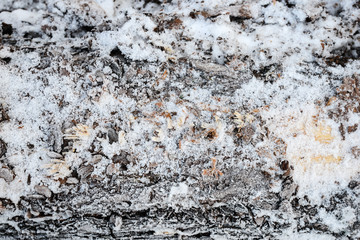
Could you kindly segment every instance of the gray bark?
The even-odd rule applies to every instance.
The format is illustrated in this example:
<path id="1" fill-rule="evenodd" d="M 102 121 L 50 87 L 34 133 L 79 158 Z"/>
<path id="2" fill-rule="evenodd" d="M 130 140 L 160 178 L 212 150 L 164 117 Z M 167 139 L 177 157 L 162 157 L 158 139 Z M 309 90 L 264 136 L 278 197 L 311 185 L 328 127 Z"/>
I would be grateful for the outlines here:
<path id="1" fill-rule="evenodd" d="M 115 171 L 110 166 L 99 176 L 92 175 L 95 163 L 84 163 L 67 177 L 60 180 L 60 193 L 53 193 L 48 188 L 39 185 L 30 193 L 26 193 L 16 205 L 8 198 L 0 199 L 0 214 L 10 214 L 8 220 L 0 223 L 0 239 L 193 239 L 215 239 L 220 236 L 231 239 L 274 239 L 288 230 L 306 233 L 328 234 L 338 239 L 353 239 L 360 234 L 360 224 L 359 219 L 338 232 L 330 229 L 318 215 L 319 208 L 336 213 L 349 206 L 356 210 L 356 216 L 360 215 L 358 201 L 360 190 L 360 181 L 356 178 L 344 189 L 334 193 L 321 206 L 312 204 L 306 197 L 297 196 L 298 187 L 291 178 L 292 169 L 288 162 L 279 155 L 276 161 L 278 168 L 275 174 L 268 172 L 260 160 L 255 168 L 243 169 L 229 165 L 223 168 L 223 177 L 203 176 L 201 172 L 205 163 L 210 162 L 206 156 L 201 161 L 194 157 L 173 156 L 179 167 L 178 172 L 164 173 L 153 172 L 150 168 L 134 173 L 128 173 L 127 168 L 140 162 L 131 152 L 109 157 L 100 150 L 90 150 L 92 155 L 100 155 L 119 168 Z M 137 102 L 146 102 L 156 99 L 169 100 L 171 94 L 181 96 L 182 92 L 198 87 L 211 90 L 213 96 L 230 96 L 245 83 L 254 77 L 269 83 L 276 81 L 277 74 L 282 72 L 282 62 L 277 62 L 258 68 L 249 56 L 240 56 L 240 60 L 247 66 L 239 70 L 234 70 L 215 62 L 205 54 L 202 60 L 181 58 L 175 63 L 170 60 L 164 63 L 131 60 L 116 47 L 107 55 L 98 48 L 91 45 L 91 40 L 98 33 L 116 29 L 116 25 L 104 20 L 85 9 L 80 10 L 68 9 L 62 13 L 65 22 L 74 18 L 80 28 L 65 30 L 63 42 L 49 42 L 36 40 L 44 35 L 51 35 L 56 26 L 43 26 L 43 32 L 29 32 L 21 36 L 7 22 L 2 25 L 1 46 L 11 48 L 13 52 L 38 52 L 41 57 L 39 64 L 29 70 L 46 86 L 46 74 L 60 76 L 72 76 L 78 80 L 97 70 L 99 61 L 106 67 L 110 67 L 112 75 L 113 96 L 124 94 Z M 314 56 L 314 62 L 304 64 L 304 74 L 308 77 L 323 75 L 329 77 L 329 84 L 335 86 L 344 79 L 327 70 L 331 66 L 345 65 L 349 61 L 355 61 L 353 51 L 360 52 L 354 45 L 350 44 L 335 51 L 332 57 L 323 58 Z M 267 137 L 248 126 L 240 131 L 234 130 L 237 146 L 254 146 Z M 0 139 L 0 154 L 2 167 L 0 177 L 10 183 L 14 178 L 13 167 L 7 160 L 7 144 Z M 50 133 L 48 141 L 54 151 L 62 155 L 71 149 L 71 142 Z M 160 90 L 151 86 L 157 77 L 151 68 L 164 69 L 171 69 L 172 77 Z M 35 11 L 48 9 L 47 1 L 24 1 L 21 7 Z M 234 152 L 232 156 L 227 156 L 225 150 L 209 148 L 209 155 L 213 153 L 227 157 L 240 158 L 251 162 L 257 159 L 247 159 L 245 151 Z M 1 58 L 1 64 L 21 73 L 21 63 L 15 62 L 10 58 Z M 172 187 L 177 187 L 185 182 L 191 191 L 188 195 L 170 194 Z M 258 23 L 242 13 L 244 17 L 232 15 L 231 19 L 247 26 Z M 111 128 L 101 137 L 115 143 L 119 136 L 118 130 Z M 149 16 L 161 27 L 170 27 L 172 16 L 165 16 L 165 22 L 158 16 Z M 92 86 L 82 85 L 84 91 L 101 86 L 103 73 L 98 69 L 97 81 Z M 9 121 L 8 108 L 0 107 L 0 122 Z M 280 193 L 271 192 L 273 182 L 280 182 L 281 189 Z M 55 12 L 46 12 L 43 18 L 59 18 Z M 16 9 L 15 5 L 7 4 L 0 11 Z M 191 72 L 194 68 L 199 74 L 200 78 L 193 78 Z M 310 24 L 316 24 L 320 19 L 309 19 Z M 231 111 L 236 110 L 233 104 L 229 103 Z M 97 95 L 87 96 L 96 101 Z M 218 13 L 208 12 L 210 18 Z M 91 116 L 84 112 L 83 119 Z M 27 182 L 31 186 L 31 175 Z M 210 140 L 215 136 L 207 135 Z M 147 5 L 154 1 L 145 1 Z"/>

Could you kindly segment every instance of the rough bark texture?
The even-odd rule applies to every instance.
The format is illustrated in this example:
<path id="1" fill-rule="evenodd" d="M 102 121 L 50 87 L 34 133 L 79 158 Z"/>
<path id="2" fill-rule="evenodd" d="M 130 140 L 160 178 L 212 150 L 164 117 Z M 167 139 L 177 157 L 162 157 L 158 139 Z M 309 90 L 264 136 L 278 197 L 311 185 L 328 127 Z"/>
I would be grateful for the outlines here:
<path id="1" fill-rule="evenodd" d="M 308 233 L 334 237 L 338 239 L 356 239 L 360 233 L 359 209 L 360 182 L 356 176 L 346 187 L 325 196 L 321 205 L 314 204 L 305 196 L 298 196 L 298 187 L 292 177 L 293 168 L 284 156 L 286 145 L 281 139 L 275 139 L 276 144 L 270 151 L 276 169 L 270 168 L 260 154 L 256 159 L 247 155 L 249 146 L 254 146 L 272 136 L 263 124 L 264 120 L 258 117 L 258 125 L 246 123 L 244 127 L 232 129 L 229 133 L 235 140 L 236 150 L 229 152 L 213 144 L 217 137 L 216 130 L 203 131 L 199 123 L 193 127 L 193 135 L 201 133 L 201 140 L 210 146 L 202 158 L 193 153 L 167 156 L 173 165 L 157 170 L 158 162 L 133 170 L 143 159 L 130 151 L 123 151 L 114 156 L 109 156 L 94 144 L 88 150 L 92 155 L 109 162 L 101 174 L 95 173 L 97 160 L 84 159 L 82 163 L 72 168 L 69 175 L 56 179 L 58 186 L 56 192 L 47 188 L 45 180 L 33 187 L 33 176 L 29 174 L 25 185 L 29 186 L 16 204 L 9 198 L 0 198 L 0 212 L 4 217 L 0 223 L 0 239 L 181 239 L 274 239 L 289 233 Z M 40 55 L 39 62 L 25 72 L 21 62 L 14 61 L 11 56 L 0 58 L 1 64 L 22 76 L 29 76 L 46 87 L 49 76 L 73 78 L 80 92 L 88 92 L 86 98 L 96 102 L 106 90 L 115 97 L 124 95 L 142 105 L 152 101 L 170 101 L 172 95 L 183 98 L 182 94 L 195 88 L 208 89 L 214 97 L 231 97 L 237 89 L 255 77 L 269 84 L 275 83 L 283 71 L 282 62 L 269 61 L 268 65 L 259 67 L 250 56 L 226 56 L 225 64 L 220 64 L 205 52 L 200 53 L 201 59 L 182 58 L 159 61 L 133 60 L 116 47 L 106 52 L 101 47 L 92 45 L 92 39 L 96 39 L 98 33 L 114 30 L 119 27 L 84 2 L 73 8 L 58 8 L 56 3 L 44 1 L 23 1 L 19 6 L 9 0 L 0 10 L 11 11 L 21 8 L 33 11 L 43 11 L 42 18 L 50 20 L 48 25 L 42 25 L 40 32 L 28 31 L 20 35 L 10 22 L 2 22 L 1 48 L 10 49 L 13 55 L 33 52 Z M 340 103 L 328 115 L 340 122 L 343 116 L 358 107 L 354 102 L 358 97 L 359 78 L 351 76 L 351 81 L 329 70 L 333 67 L 344 66 L 349 62 L 358 61 L 359 49 L 354 43 L 360 39 L 357 31 L 349 40 L 349 45 L 334 49 L 330 57 L 314 56 L 314 62 L 302 62 L 304 71 L 298 73 L 309 77 L 326 76 Z M 76 152 L 73 142 L 56 134 L 64 129 L 63 123 L 52 123 L 53 129 L 48 129 L 47 141 L 50 150 L 63 156 L 72 151 Z M 176 16 L 154 15 L 147 10 L 139 10 L 139 14 L 150 17 L 158 26 L 148 31 L 161 32 L 167 30 L 180 31 L 182 22 Z M 356 218 L 340 230 L 334 230 L 319 216 L 319 208 L 335 215 L 340 219 L 344 218 L 342 210 L 349 207 L 354 209 Z M 0 138 L 1 181 L 11 182 L 17 180 L 14 163 L 9 160 L 9 146 Z M 259 24 L 247 14 L 244 5 L 229 5 L 230 19 L 244 29 Z M 50 24 L 54 19 L 77 22 L 76 27 L 63 29 L 63 41 L 54 42 L 48 37 L 58 31 L 56 24 Z M 96 137 L 113 143 L 119 142 L 120 128 L 109 118 L 110 128 Z M 91 117 L 91 112 L 78 112 L 75 108 L 72 120 L 74 124 L 82 122 Z M 190 18 L 216 19 L 219 13 L 215 12 L 192 12 Z M 0 104 L 0 123 L 12 121 L 5 103 Z M 344 138 L 358 129 L 356 125 L 341 129 Z M 210 165 L 210 156 L 216 156 L 223 158 L 221 166 Z M 161 1 L 144 1 L 143 8 L 165 4 Z M 159 81 L 163 81 L 162 74 L 166 69 L 171 79 L 158 87 Z M 198 41 L 178 35 L 179 42 L 185 44 Z M 230 112 L 235 112 L 238 106 L 230 100 L 227 105 Z M 133 110 L 132 114 L 137 118 L 148 118 L 141 111 Z M 243 168 L 231 163 L 239 160 L 251 163 Z M 307 24 L 315 25 L 322 17 L 306 19 Z M 244 65 L 237 68 L 231 67 L 234 57 Z M 58 98 L 59 109 L 70 104 Z M 360 24 L 344 18 L 344 25 Z M 281 190 L 277 192 L 272 191 L 274 183 L 279 184 Z M 194 113 L 204 111 L 198 106 L 191 106 Z M 29 151 L 38 146 L 30 141 L 27 145 Z M 294 8 L 289 1 L 283 1 L 282 6 Z M 90 83 L 79 79 L 89 78 L 88 74 L 93 76 Z M 236 16 L 232 14 L 236 6 L 241 10 Z M 352 153 L 359 159 L 358 149 L 354 148 Z M 182 194 L 181 188 L 186 183 L 186 194 Z M 144 134 L 143 139 L 151 139 L 150 135 Z M 342 88 L 336 92 L 335 88 L 342 84 Z M 198 77 L 194 78 L 193 71 L 197 72 Z M 159 143 L 158 149 L 165 148 Z M 102 72 L 106 67 L 109 73 Z M 159 46 L 160 51 L 167 51 Z M 249 106 L 244 105 L 246 111 Z"/>

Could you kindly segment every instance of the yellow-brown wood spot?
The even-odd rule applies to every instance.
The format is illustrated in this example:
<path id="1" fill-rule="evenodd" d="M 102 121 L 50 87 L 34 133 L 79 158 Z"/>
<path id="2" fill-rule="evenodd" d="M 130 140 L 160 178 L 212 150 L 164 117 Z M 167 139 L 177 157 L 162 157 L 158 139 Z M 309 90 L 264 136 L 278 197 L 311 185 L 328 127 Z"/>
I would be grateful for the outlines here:
<path id="1" fill-rule="evenodd" d="M 322 123 L 320 123 L 315 129 L 314 136 L 316 141 L 317 141 L 324 144 L 330 144 L 334 138 L 331 134 L 332 129 L 331 128 L 330 126 L 327 126 Z"/>

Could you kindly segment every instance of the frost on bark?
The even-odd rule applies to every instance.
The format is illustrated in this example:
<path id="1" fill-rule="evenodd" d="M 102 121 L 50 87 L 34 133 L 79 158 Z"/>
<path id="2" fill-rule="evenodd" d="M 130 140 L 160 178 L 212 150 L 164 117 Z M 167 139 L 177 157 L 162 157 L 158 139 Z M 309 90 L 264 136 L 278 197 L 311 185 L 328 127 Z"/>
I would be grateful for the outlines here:
<path id="1" fill-rule="evenodd" d="M 5 0 L 0 7 L 0 239 L 197 239 L 356 239 L 360 237 L 359 122 L 360 79 L 359 72 L 359 3 L 348 1 L 334 4 L 320 1 L 305 4 L 301 1 L 255 1 L 251 2 L 215 1 L 207 4 L 194 1 L 35 1 L 20 1 Z"/>

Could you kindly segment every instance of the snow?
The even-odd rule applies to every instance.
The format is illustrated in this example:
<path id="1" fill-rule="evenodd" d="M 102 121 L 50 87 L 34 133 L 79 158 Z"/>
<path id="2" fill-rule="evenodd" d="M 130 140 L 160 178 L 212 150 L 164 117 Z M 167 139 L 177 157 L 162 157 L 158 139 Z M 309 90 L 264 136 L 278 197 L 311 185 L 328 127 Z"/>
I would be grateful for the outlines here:
<path id="1" fill-rule="evenodd" d="M 300 194 L 307 194 L 311 197 L 318 198 L 340 187 L 334 182 L 338 182 L 341 187 L 345 187 L 352 177 L 355 177 L 360 170 L 357 159 L 352 156 L 351 148 L 355 142 L 356 146 L 359 142 L 356 132 L 348 135 L 346 141 L 341 140 L 340 132 L 335 130 L 339 128 L 339 125 L 329 119 L 320 117 L 321 123 L 316 127 L 313 122 L 313 116 L 319 115 L 319 108 L 310 104 L 298 105 L 298 109 L 290 108 L 281 109 L 277 114 L 271 117 L 269 129 L 286 141 L 287 147 L 287 157 L 291 162 L 295 169 L 293 177 L 300 187 Z M 315 140 L 320 137 L 317 135 L 321 128 L 332 130 L 329 142 L 325 141 Z M 359 122 L 359 118 L 354 122 Z M 319 188 L 319 185 L 324 187 Z"/>
<path id="2" fill-rule="evenodd" d="M 341 216 L 342 215 L 340 219 L 333 213 L 326 212 L 326 210 L 322 209 L 320 209 L 319 214 L 320 218 L 322 218 L 324 222 L 331 230 L 331 231 L 338 232 L 345 230 L 346 226 L 350 223 L 352 223 L 357 220 L 356 219 L 355 210 L 350 207 L 347 207 L 342 210 Z"/>
<path id="3" fill-rule="evenodd" d="M 95 164 L 93 175 L 103 175 L 112 158 L 121 151 L 131 152 L 138 160 L 129 164 L 127 171 L 141 175 L 150 170 L 163 175 L 185 171 L 174 159 L 190 158 L 202 162 L 203 168 L 186 169 L 190 173 L 201 177 L 201 171 L 208 168 L 212 157 L 218 160 L 218 168 L 234 165 L 241 169 L 253 167 L 260 162 L 269 168 L 277 165 L 275 158 L 259 156 L 258 151 L 261 147 L 273 150 L 276 139 L 282 139 L 287 147 L 284 156 L 293 168 L 291 176 L 298 187 L 297 197 L 307 196 L 314 204 L 321 204 L 328 195 L 346 188 L 350 181 L 358 177 L 360 170 L 359 159 L 353 155 L 352 149 L 360 145 L 360 128 L 342 138 L 339 123 L 327 115 L 333 106 L 326 106 L 325 100 L 335 95 L 342 78 L 359 74 L 360 60 L 351 61 L 344 66 L 328 67 L 326 74 L 320 68 L 303 64 L 316 61 L 315 56 L 332 57 L 332 51 L 347 44 L 359 26 L 342 27 L 344 16 L 354 20 L 360 15 L 360 10 L 353 7 L 356 1 L 289 1 L 297 6 L 293 9 L 287 7 L 284 1 L 255 1 L 251 4 L 244 1 L 176 1 L 172 4 L 160 6 L 149 2 L 143 9 L 144 2 L 97 0 L 88 6 L 94 13 L 101 8 L 105 16 L 100 14 L 90 20 L 82 13 L 81 1 L 46 1 L 49 6 L 40 10 L 6 9 L 11 1 L 5 1 L 1 7 L 0 21 L 13 25 L 15 36 L 21 36 L 30 31 L 40 31 L 41 26 L 50 23 L 45 17 L 48 11 L 55 16 L 51 19 L 57 27 L 52 36 L 44 37 L 46 41 L 52 42 L 60 60 L 54 59 L 50 66 L 55 69 L 63 68 L 71 72 L 68 76 L 34 69 L 42 62 L 43 58 L 37 51 L 15 51 L 9 46 L 1 46 L 0 58 L 12 57 L 10 65 L 0 64 L 0 103 L 8 108 L 10 120 L 0 123 L 0 137 L 7 145 L 6 161 L 14 167 L 15 178 L 10 184 L 0 178 L 0 198 L 9 198 L 17 204 L 23 195 L 32 193 L 35 185 L 45 184 L 55 193 L 62 191 L 57 179 L 69 177 L 84 161 L 88 163 L 92 159 L 91 147 L 108 157 Z M 236 57 L 242 66 L 249 64 L 239 57 L 246 56 L 252 59 L 251 68 L 255 70 L 281 62 L 281 74 L 275 66 L 267 73 L 266 80 L 276 77 L 273 84 L 254 76 L 232 91 L 214 96 L 214 90 L 204 85 L 217 80 L 208 79 L 201 85 L 202 73 L 196 67 L 196 61 L 203 60 L 211 71 L 226 69 L 231 76 L 232 72 L 228 56 Z M 100 59 L 108 56 L 115 47 L 131 61 L 145 61 L 154 65 L 148 68 L 123 71 L 133 76 L 130 82 L 99 61 L 95 70 L 92 62 L 87 73 L 81 75 L 68 63 L 71 50 L 68 43 L 79 46 L 90 40 Z M 76 126 L 84 126 L 89 129 L 89 135 L 70 138 L 71 150 L 64 155 L 63 165 L 56 178 L 43 166 L 55 163 L 48 153 L 52 151 L 60 152 L 62 144 Z M 355 209 L 345 207 L 340 218 L 321 209 L 318 215 L 331 231 L 340 232 L 356 221 Z M 82 21 L 92 21 L 98 25 L 104 19 L 113 21 L 110 30 L 82 36 L 75 40 L 64 39 L 65 30 L 77 30 Z M 233 129 L 245 127 L 245 123 L 254 127 L 258 135 L 265 134 L 264 125 L 271 132 L 264 140 L 254 145 L 237 146 Z M 168 203 L 190 207 L 196 204 L 190 201 L 181 203 L 182 199 L 188 199 L 193 188 L 185 182 L 174 184 L 168 192 Z M 247 13 L 256 20 L 250 26 L 230 21 L 230 5 L 239 4 L 248 6 Z M 188 72 L 192 72 L 192 78 L 185 80 L 197 87 L 187 88 L 175 75 L 176 70 L 166 69 L 168 60 L 177 62 L 181 57 L 192 63 L 193 68 L 180 70 L 177 75 L 189 77 Z M 150 86 L 163 91 L 168 86 L 181 88 L 181 94 L 170 91 L 168 98 L 145 100 L 135 97 L 153 94 Z M 177 18 L 181 20 L 181 27 L 154 32 L 159 23 L 153 16 L 160 15 L 166 20 Z M 325 234 L 292 232 L 280 239 L 333 239 Z M 359 113 L 349 113 L 346 121 L 341 122 L 346 128 L 360 122 Z M 118 142 L 110 143 L 108 137 L 102 138 L 114 125 L 118 130 Z M 193 18 L 188 15 L 197 10 L 216 15 L 212 19 L 202 15 Z M 64 11 L 78 12 L 81 20 L 63 18 Z M 233 120 L 235 112 L 244 117 L 244 126 Z M 250 162 L 235 155 L 240 151 L 255 161 Z M 159 228 L 155 234 L 174 233 L 171 229 Z M 216 132 L 215 139 L 209 141 L 203 133 Z M 282 190 L 279 182 L 272 185 L 272 191 L 277 193 Z M 129 97 L 125 91 L 134 88 L 134 97 Z M 121 219 L 116 219 L 116 230 L 121 228 Z M 315 24 L 307 23 L 307 18 L 318 19 Z M 31 184 L 26 184 L 28 175 L 32 176 Z M 113 76 L 120 76 L 118 82 L 113 80 Z M 337 14 L 338 9 L 342 9 L 341 15 Z M 323 66 L 325 61 L 317 59 Z M 65 103 L 62 107 L 59 100 Z"/>
<path id="4" fill-rule="evenodd" d="M 290 238 L 298 240 L 311 240 L 315 239 L 320 240 L 335 240 L 336 238 L 328 234 L 307 233 L 301 233 L 295 234 L 293 233 L 287 234 L 286 233 L 282 236 L 277 239 L 282 240 L 288 239 Z"/>
<path id="5" fill-rule="evenodd" d="M 12 23 L 16 28 L 22 26 L 25 22 L 26 26 L 27 24 L 31 24 L 33 25 L 40 21 L 42 18 L 42 12 L 34 12 L 21 9 L 17 9 L 11 12 L 5 11 L 4 11 L 0 13 L 0 19 L 5 22 Z"/>
<path id="6" fill-rule="evenodd" d="M 114 1 L 112 0 L 96 0 L 96 1 L 100 6 L 106 13 L 109 17 L 112 17 L 114 13 Z"/>

